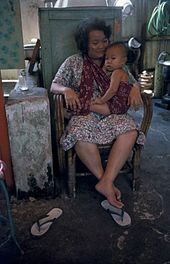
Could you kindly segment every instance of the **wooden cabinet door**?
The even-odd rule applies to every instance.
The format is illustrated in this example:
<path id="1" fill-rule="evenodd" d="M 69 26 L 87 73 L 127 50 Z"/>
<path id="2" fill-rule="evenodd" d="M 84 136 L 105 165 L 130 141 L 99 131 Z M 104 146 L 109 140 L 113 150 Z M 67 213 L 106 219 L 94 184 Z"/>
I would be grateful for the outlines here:
<path id="1" fill-rule="evenodd" d="M 80 20 L 86 17 L 93 16 L 101 17 L 106 20 L 107 24 L 110 24 L 112 28 L 112 39 L 117 40 L 121 40 L 121 27 L 122 15 L 121 8 L 109 7 L 76 7 L 72 8 L 39 8 L 39 24 L 40 28 L 41 50 L 42 64 L 43 76 L 44 84 L 45 88 L 49 89 L 53 78 L 58 68 L 65 59 L 69 56 L 77 52 L 75 43 L 74 38 L 74 32 L 76 27 Z"/>

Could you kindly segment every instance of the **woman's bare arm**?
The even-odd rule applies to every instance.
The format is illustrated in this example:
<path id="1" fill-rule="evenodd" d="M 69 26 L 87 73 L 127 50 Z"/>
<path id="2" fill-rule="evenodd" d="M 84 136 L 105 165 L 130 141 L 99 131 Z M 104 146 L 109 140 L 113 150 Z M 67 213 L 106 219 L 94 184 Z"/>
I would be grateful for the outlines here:
<path id="1" fill-rule="evenodd" d="M 66 87 L 57 83 L 53 82 L 52 81 L 51 89 L 50 89 L 52 93 L 59 94 L 63 94 L 65 99 L 66 107 L 70 109 L 75 111 L 78 107 L 80 109 L 81 107 L 80 102 L 78 96 L 74 90 L 68 87 Z"/>
<path id="2" fill-rule="evenodd" d="M 68 88 L 64 86 L 54 82 L 52 82 L 50 90 L 52 93 L 59 94 L 64 94 L 66 89 Z M 68 89 L 70 89 L 69 87 Z"/>
<path id="3" fill-rule="evenodd" d="M 128 99 L 128 103 L 134 110 L 138 110 L 141 105 L 142 107 L 143 103 L 140 92 L 140 87 L 139 83 L 135 82 L 137 83 L 134 83 L 131 89 Z"/>

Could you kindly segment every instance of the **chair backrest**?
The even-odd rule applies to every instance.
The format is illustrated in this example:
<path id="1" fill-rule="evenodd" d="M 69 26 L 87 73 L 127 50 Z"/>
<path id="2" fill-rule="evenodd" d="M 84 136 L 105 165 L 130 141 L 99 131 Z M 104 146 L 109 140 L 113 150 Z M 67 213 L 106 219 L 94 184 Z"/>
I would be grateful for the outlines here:
<path id="1" fill-rule="evenodd" d="M 39 8 L 39 22 L 41 45 L 41 49 L 42 69 L 43 73 L 44 87 L 48 89 L 50 88 L 51 82 L 58 68 L 65 59 L 69 56 L 77 52 L 75 43 L 74 39 L 74 35 L 75 29 L 80 20 L 86 17 L 92 16 L 97 17 L 101 17 L 106 20 L 107 24 L 110 24 L 112 28 L 112 40 L 121 40 L 121 30 L 122 12 L 122 8 L 116 7 L 76 7 L 72 8 Z"/>

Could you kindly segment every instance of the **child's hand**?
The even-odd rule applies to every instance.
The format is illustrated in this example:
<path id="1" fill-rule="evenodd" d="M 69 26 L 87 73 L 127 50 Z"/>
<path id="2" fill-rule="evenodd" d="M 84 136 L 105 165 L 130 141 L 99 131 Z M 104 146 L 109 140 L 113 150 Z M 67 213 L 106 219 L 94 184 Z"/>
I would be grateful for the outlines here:
<path id="1" fill-rule="evenodd" d="M 103 104 L 103 102 L 101 98 L 102 97 L 97 97 L 93 102 L 93 104 L 98 104 L 99 105 Z"/>

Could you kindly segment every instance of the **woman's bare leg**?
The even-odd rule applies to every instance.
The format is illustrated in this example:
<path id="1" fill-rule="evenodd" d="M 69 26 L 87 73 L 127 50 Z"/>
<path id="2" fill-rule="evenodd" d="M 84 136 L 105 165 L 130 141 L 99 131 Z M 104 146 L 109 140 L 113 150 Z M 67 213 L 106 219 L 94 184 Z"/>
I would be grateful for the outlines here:
<path id="1" fill-rule="evenodd" d="M 134 130 L 121 135 L 118 137 L 112 147 L 111 151 L 109 155 L 107 164 L 105 172 L 103 170 L 100 154 L 96 144 L 89 143 L 81 141 L 77 142 L 75 146 L 76 152 L 80 159 L 84 164 L 100 181 L 96 184 L 96 190 L 106 197 L 111 204 L 117 207 L 121 208 L 124 204 L 120 201 L 121 195 L 119 189 L 114 186 L 113 183 L 120 171 L 127 159 L 134 145 L 138 133 Z"/>
<path id="2" fill-rule="evenodd" d="M 113 145 L 109 155 L 107 164 L 106 169 L 100 181 L 95 186 L 97 191 L 104 195 L 111 204 L 116 206 L 120 208 L 124 205 L 123 204 L 120 200 L 121 198 L 121 194 L 119 190 L 114 186 L 113 185 L 114 181 L 119 173 L 119 172 L 125 163 L 133 147 L 136 140 L 137 135 L 137 131 L 133 130 L 121 135 L 118 137 Z"/>
<path id="3" fill-rule="evenodd" d="M 75 146 L 75 150 L 78 156 L 83 163 L 90 171 L 93 175 L 97 177 L 97 179 L 101 179 L 101 178 L 103 175 L 104 171 L 102 166 L 100 154 L 97 146 L 95 145 L 97 144 L 87 143 L 89 142 L 78 141 Z"/>

